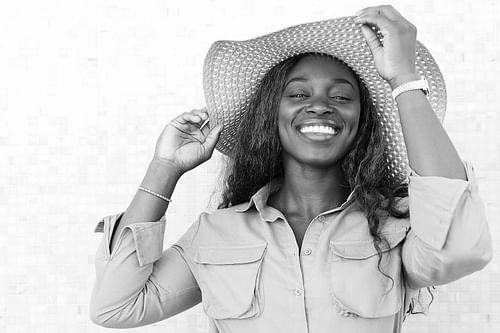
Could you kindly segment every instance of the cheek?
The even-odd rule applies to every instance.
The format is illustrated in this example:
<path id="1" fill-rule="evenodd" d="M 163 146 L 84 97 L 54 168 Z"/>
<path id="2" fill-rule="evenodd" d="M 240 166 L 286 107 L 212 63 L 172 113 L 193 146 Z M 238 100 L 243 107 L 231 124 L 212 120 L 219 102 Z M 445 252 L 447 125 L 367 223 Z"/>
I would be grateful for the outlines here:
<path id="1" fill-rule="evenodd" d="M 354 136 L 356 136 L 359 129 L 359 117 L 358 117 L 352 120 L 352 130 L 354 134 Z"/>
<path id="2" fill-rule="evenodd" d="M 291 125 L 291 119 L 284 117 L 280 116 L 278 120 L 278 131 L 279 139 L 281 146 L 285 152 L 290 152 L 297 143 L 297 142 L 294 141 L 294 135 L 293 130 L 294 130 Z"/>
<path id="3" fill-rule="evenodd" d="M 293 115 L 289 112 L 287 112 L 287 110 L 285 106 L 280 106 L 279 110 L 278 111 L 278 126 L 280 137 L 285 134 L 286 131 L 289 130 L 293 119 L 292 120 Z"/>
<path id="4" fill-rule="evenodd" d="M 287 132 L 288 130 L 289 132 L 289 128 L 287 125 L 286 121 L 284 121 L 280 118 L 278 122 L 278 132 L 280 141 L 282 146 L 287 146 L 287 143 L 289 135 Z"/>
<path id="5" fill-rule="evenodd" d="M 283 121 L 291 118 L 293 111 L 292 106 L 286 101 L 282 100 L 278 108 L 278 118 Z"/>
<path id="6" fill-rule="evenodd" d="M 350 126 L 352 132 L 357 132 L 359 126 L 360 118 L 360 111 L 359 107 L 357 108 L 352 110 L 344 115 L 344 116 L 345 121 L 349 124 L 349 128 Z"/>

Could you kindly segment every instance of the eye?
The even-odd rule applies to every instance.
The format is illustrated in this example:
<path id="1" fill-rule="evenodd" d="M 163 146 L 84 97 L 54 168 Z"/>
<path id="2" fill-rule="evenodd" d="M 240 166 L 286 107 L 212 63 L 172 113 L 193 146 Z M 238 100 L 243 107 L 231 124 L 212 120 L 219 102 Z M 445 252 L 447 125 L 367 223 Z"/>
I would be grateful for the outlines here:
<path id="1" fill-rule="evenodd" d="M 347 97 L 339 95 L 335 96 L 331 96 L 330 98 L 335 100 L 342 101 L 350 101 L 351 99 Z"/>
<path id="2" fill-rule="evenodd" d="M 306 98 L 307 96 L 306 94 L 300 93 L 295 93 L 297 94 L 292 94 L 288 97 L 295 98 Z"/>

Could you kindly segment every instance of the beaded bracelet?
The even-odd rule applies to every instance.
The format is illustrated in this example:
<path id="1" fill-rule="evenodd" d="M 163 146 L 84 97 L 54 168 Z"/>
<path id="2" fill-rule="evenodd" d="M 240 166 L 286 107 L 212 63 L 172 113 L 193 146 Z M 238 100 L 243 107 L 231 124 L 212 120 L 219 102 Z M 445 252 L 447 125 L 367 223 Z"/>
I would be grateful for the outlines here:
<path id="1" fill-rule="evenodd" d="M 172 199 L 168 198 L 167 197 L 160 194 L 152 191 L 148 189 L 144 188 L 140 186 L 139 185 L 139 190 L 141 190 L 151 194 L 163 200 L 168 202 L 172 202 Z"/>

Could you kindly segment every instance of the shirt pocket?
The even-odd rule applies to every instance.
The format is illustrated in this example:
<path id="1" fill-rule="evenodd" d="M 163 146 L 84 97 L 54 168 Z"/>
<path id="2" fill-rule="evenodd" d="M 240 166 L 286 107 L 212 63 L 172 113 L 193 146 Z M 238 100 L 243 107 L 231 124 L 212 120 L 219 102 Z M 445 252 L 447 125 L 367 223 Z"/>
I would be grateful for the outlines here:
<path id="1" fill-rule="evenodd" d="M 402 273 L 401 248 L 400 243 L 406 238 L 406 229 L 388 234 L 384 234 L 388 243 L 381 245 L 382 259 L 379 266 L 379 256 L 371 240 L 330 240 L 331 258 L 330 278 L 331 294 L 337 312 L 347 317 L 354 317 L 375 318 L 393 315 L 402 309 Z M 383 273 L 379 272 L 379 267 Z"/>
<path id="2" fill-rule="evenodd" d="M 197 267 L 198 281 L 202 294 L 202 301 L 205 312 L 210 317 L 216 319 L 241 319 L 254 317 L 262 313 L 264 299 L 261 284 L 261 268 L 267 243 L 261 243 L 243 246 L 222 246 L 218 247 L 208 246 L 200 246 L 193 260 Z"/>

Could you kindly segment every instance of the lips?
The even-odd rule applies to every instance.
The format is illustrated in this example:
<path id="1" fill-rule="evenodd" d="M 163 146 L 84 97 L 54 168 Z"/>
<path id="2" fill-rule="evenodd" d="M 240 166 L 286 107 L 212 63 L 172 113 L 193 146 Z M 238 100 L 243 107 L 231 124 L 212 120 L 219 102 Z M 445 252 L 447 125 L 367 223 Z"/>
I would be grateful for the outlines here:
<path id="1" fill-rule="evenodd" d="M 338 132 L 338 128 L 332 126 L 326 125 L 305 125 L 307 126 L 303 126 L 299 127 L 299 132 L 303 133 L 301 134 L 308 133 L 319 134 L 332 135 L 336 134 Z"/>
<path id="2" fill-rule="evenodd" d="M 326 141 L 331 139 L 335 137 L 342 129 L 342 127 L 336 123 L 332 121 L 311 121 L 303 123 L 296 127 L 299 133 L 303 136 L 310 140 L 315 141 Z"/>

